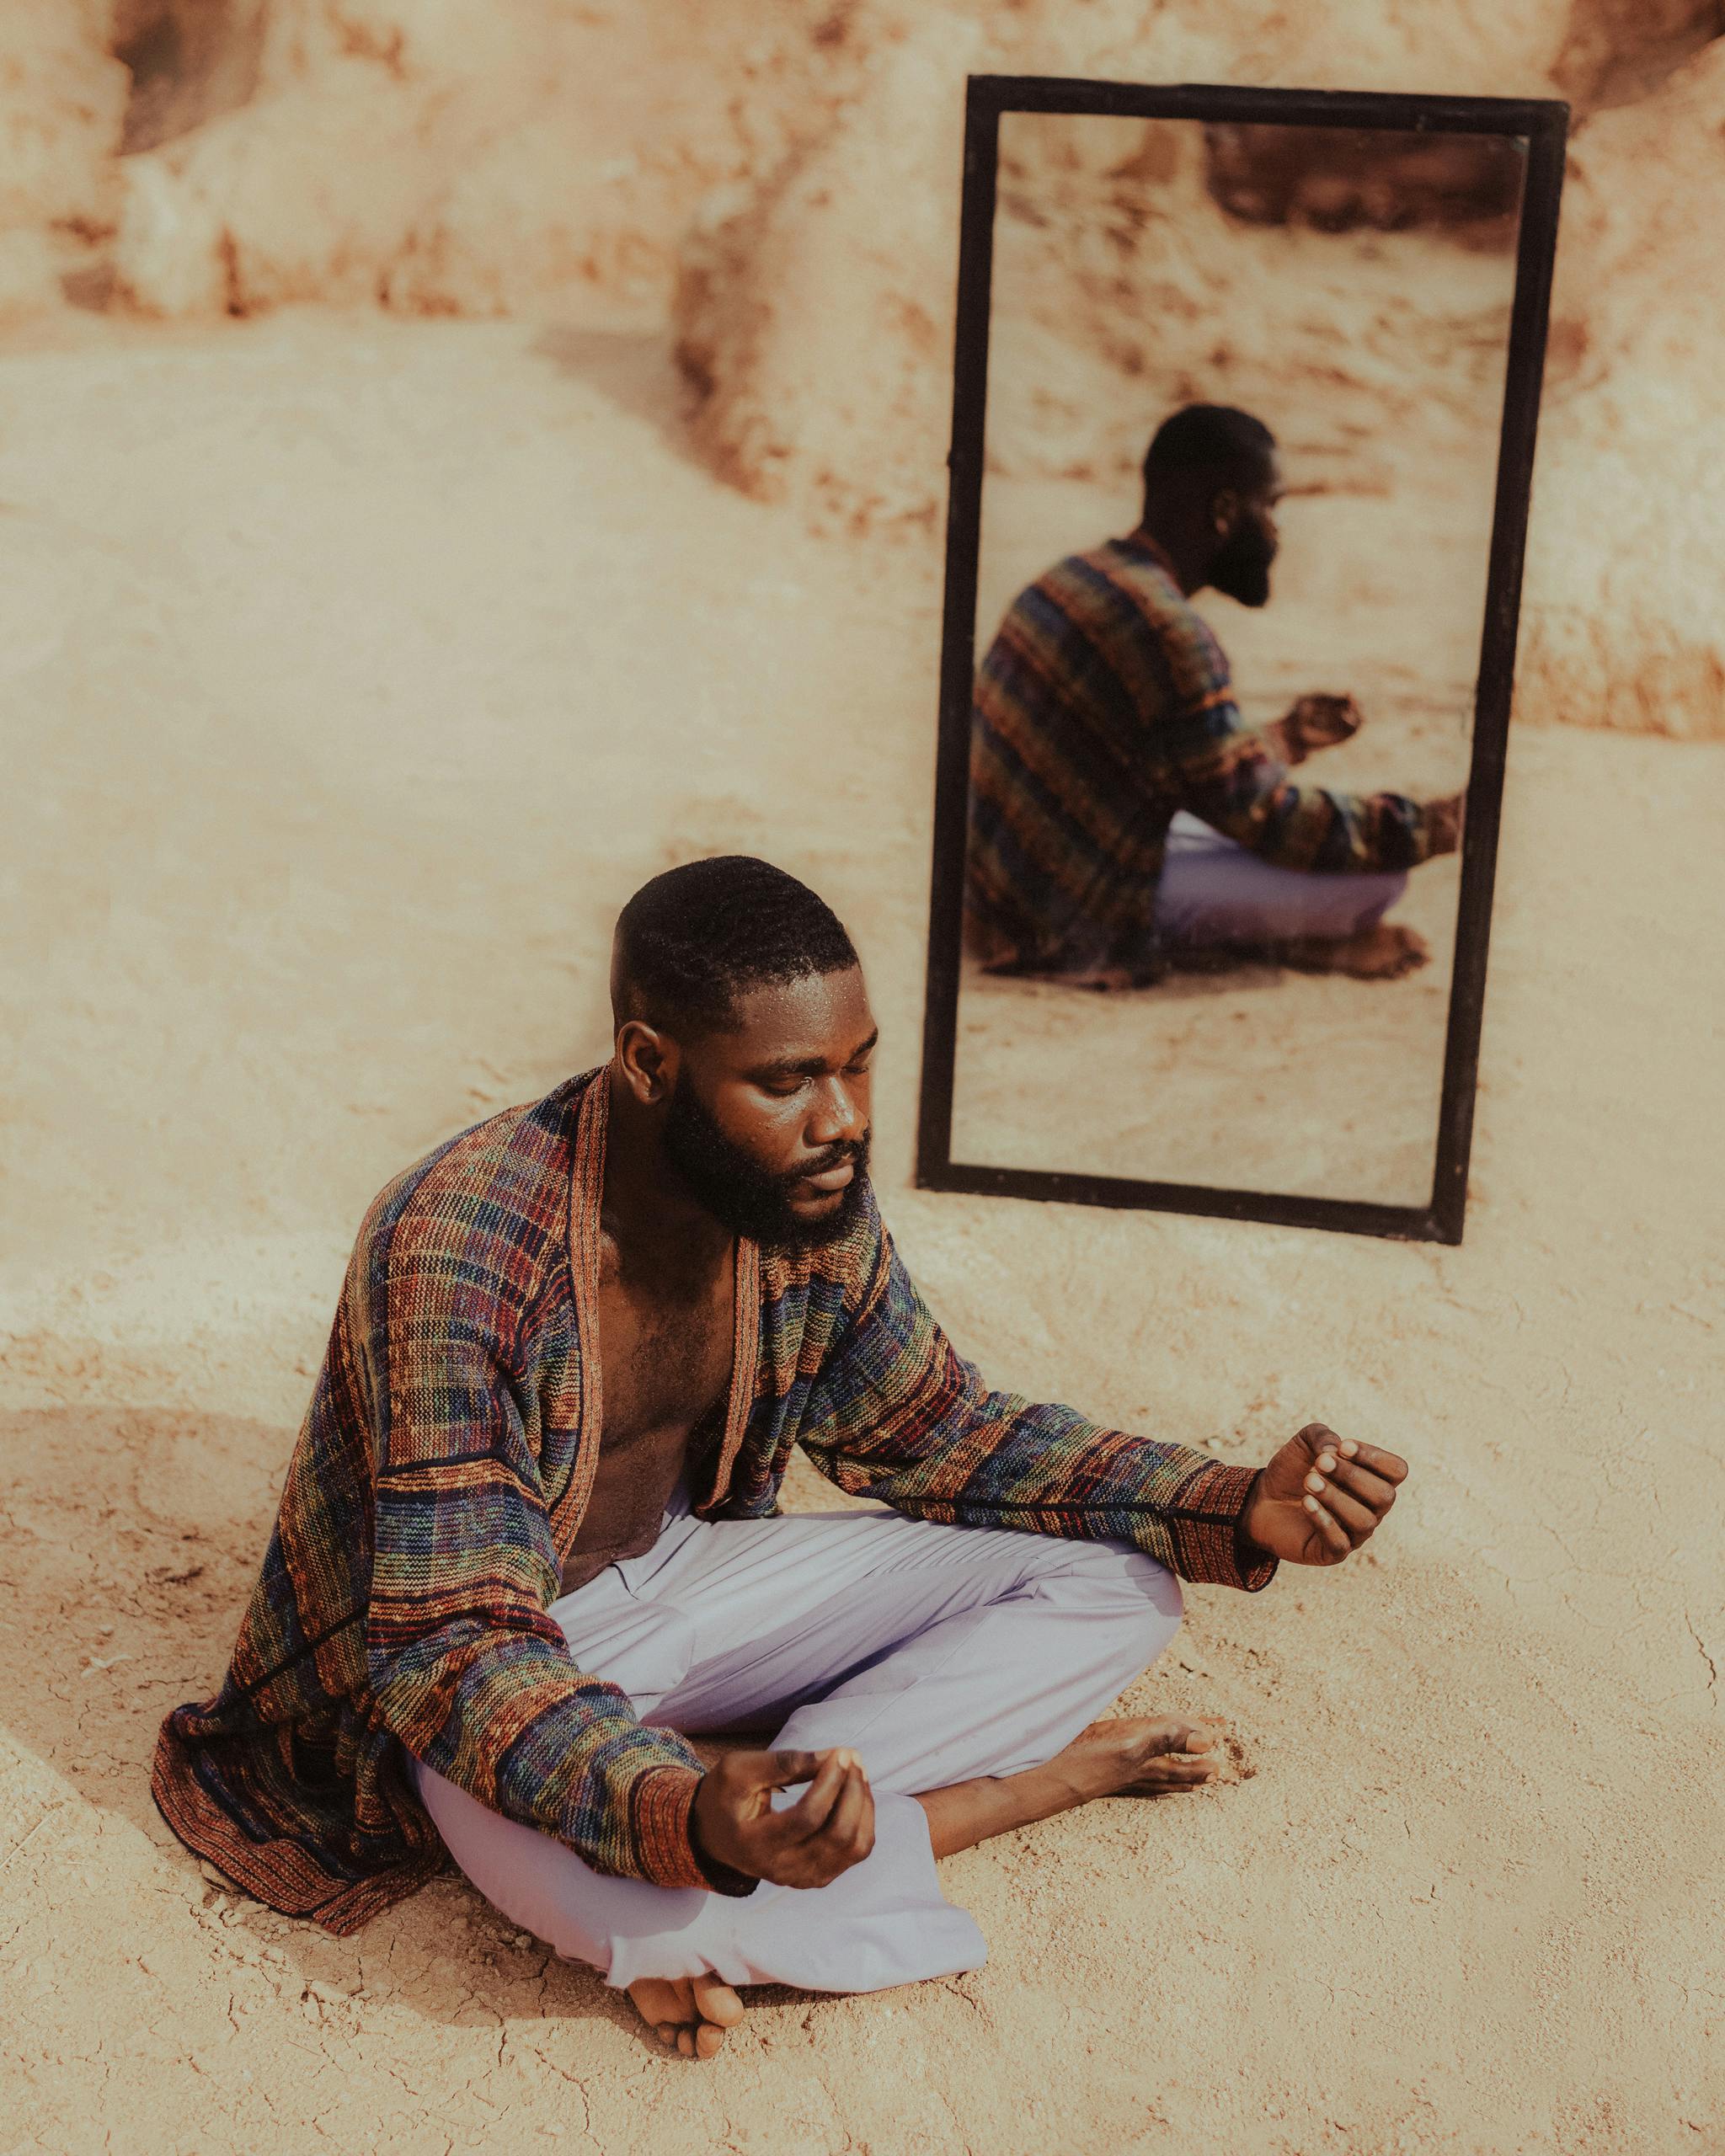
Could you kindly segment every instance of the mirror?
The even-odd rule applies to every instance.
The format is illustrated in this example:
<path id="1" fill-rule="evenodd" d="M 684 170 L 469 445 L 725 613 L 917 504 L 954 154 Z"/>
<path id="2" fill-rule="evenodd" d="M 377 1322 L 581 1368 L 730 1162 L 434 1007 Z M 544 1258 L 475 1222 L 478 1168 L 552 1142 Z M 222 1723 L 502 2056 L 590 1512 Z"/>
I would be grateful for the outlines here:
<path id="1" fill-rule="evenodd" d="M 1133 88 L 994 77 L 971 84 L 958 340 L 939 784 L 920 1174 L 925 1183 L 1460 1239 L 1525 521 L 1566 109 L 1496 101 Z"/>

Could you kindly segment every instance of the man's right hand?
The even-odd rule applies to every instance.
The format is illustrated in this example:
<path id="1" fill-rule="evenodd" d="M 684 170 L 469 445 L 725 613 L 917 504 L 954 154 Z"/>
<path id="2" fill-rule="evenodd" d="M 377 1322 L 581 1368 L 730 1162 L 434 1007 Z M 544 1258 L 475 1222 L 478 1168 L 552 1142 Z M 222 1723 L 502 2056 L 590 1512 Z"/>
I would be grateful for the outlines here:
<path id="1" fill-rule="evenodd" d="M 1356 735 L 1365 719 L 1352 696 L 1313 692 L 1299 697 L 1280 723 L 1287 761 L 1297 764 L 1321 748 L 1338 745 Z"/>
<path id="2" fill-rule="evenodd" d="M 750 1876 L 798 1888 L 823 1886 L 869 1854 L 874 1843 L 874 1800 L 856 1753 L 842 1748 L 819 1753 L 789 1750 L 740 1750 L 729 1753 L 705 1774 L 695 1794 L 693 1821 L 702 1847 L 711 1858 Z M 771 1803 L 773 1792 L 805 1781 L 809 1785 L 796 1804 L 776 1812 Z"/>

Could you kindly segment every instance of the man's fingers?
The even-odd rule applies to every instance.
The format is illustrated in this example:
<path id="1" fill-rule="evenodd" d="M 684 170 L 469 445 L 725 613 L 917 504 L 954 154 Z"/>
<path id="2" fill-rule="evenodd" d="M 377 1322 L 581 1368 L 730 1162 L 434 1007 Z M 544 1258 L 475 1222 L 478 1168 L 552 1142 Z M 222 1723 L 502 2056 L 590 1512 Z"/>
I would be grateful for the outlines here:
<path id="1" fill-rule="evenodd" d="M 1409 1474 L 1409 1463 L 1399 1455 L 1362 1441 L 1348 1440 L 1341 1448 L 1343 1456 L 1351 1458 L 1354 1462 L 1395 1485 L 1399 1485 Z"/>
<path id="2" fill-rule="evenodd" d="M 1390 1481 L 1345 1460 L 1338 1460 L 1335 1468 L 1330 1471 L 1330 1479 L 1363 1503 L 1376 1518 L 1381 1518 L 1394 1502 L 1395 1486 Z"/>
<path id="3" fill-rule="evenodd" d="M 823 1829 L 844 1786 L 848 1764 L 855 1755 L 837 1748 L 827 1753 L 803 1796 L 793 1806 L 774 1815 L 772 1823 L 777 1831 L 776 1838 L 782 1844 L 804 1842 Z"/>
<path id="4" fill-rule="evenodd" d="M 801 1782 L 812 1781 L 819 1771 L 823 1755 L 811 1752 L 789 1749 L 772 1751 L 766 1756 L 770 1763 L 771 1780 L 768 1786 L 781 1788 L 791 1786 Z"/>
<path id="5" fill-rule="evenodd" d="M 1312 1422 L 1296 1433 L 1296 1441 L 1308 1450 L 1315 1464 L 1323 1453 L 1333 1454 L 1338 1462 L 1347 1460 L 1380 1476 L 1391 1483 L 1399 1485 L 1409 1473 L 1409 1464 L 1399 1455 L 1361 1440 L 1340 1438 L 1325 1424 Z"/>
<path id="6" fill-rule="evenodd" d="M 859 1766 L 857 1772 L 862 1786 L 862 1803 L 860 1817 L 856 1834 L 856 1856 L 857 1860 L 866 1858 L 873 1850 L 875 1839 L 875 1804 L 873 1792 L 865 1771 Z"/>
<path id="7" fill-rule="evenodd" d="M 859 1844 L 865 1809 L 871 1807 L 868 1780 L 859 1765 L 850 1769 L 827 1822 L 822 1841 L 829 1846 L 832 1855 L 841 1860 L 841 1869 L 861 1853 Z"/>
<path id="8" fill-rule="evenodd" d="M 776 1882 L 804 1889 L 826 1884 L 871 1853 L 874 1838 L 874 1804 L 865 1772 L 852 1754 L 853 1764 L 843 1771 L 839 1795 L 823 1827 L 816 1833 L 794 1841 L 774 1854 L 766 1875 Z"/>
<path id="9" fill-rule="evenodd" d="M 1347 1532 L 1351 1542 L 1356 1543 L 1370 1535 L 1377 1524 L 1377 1515 L 1332 1481 L 1316 1476 L 1307 1478 L 1308 1484 L 1316 1480 L 1323 1486 L 1316 1494 L 1323 1507 Z"/>
<path id="10" fill-rule="evenodd" d="M 1308 1493 L 1302 1499 L 1303 1505 L 1328 1551 L 1334 1559 L 1348 1555 L 1352 1545 L 1346 1533 L 1326 1509 L 1321 1499 Z"/>

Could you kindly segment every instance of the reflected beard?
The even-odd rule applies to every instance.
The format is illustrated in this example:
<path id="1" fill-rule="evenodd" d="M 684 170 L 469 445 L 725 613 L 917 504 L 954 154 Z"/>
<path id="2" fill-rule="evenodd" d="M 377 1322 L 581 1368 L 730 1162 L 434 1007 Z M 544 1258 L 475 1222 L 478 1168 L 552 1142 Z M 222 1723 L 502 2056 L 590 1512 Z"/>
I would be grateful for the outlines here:
<path id="1" fill-rule="evenodd" d="M 678 1073 L 661 1131 L 665 1153 L 698 1202 L 731 1234 L 756 1241 L 772 1252 L 792 1255 L 820 1248 L 837 1240 L 853 1226 L 863 1207 L 870 1140 L 834 1147 L 796 1176 L 765 1170 L 749 1152 L 729 1139 L 694 1093 L 685 1071 Z M 793 1209 L 790 1197 L 804 1174 L 820 1173 L 848 1162 L 856 1171 L 831 1212 L 816 1219 L 800 1217 Z"/>
<path id="2" fill-rule="evenodd" d="M 1206 580 L 1211 586 L 1247 607 L 1260 608 L 1267 603 L 1270 594 L 1269 570 L 1277 549 L 1252 526 L 1244 524 L 1236 529 L 1214 557 Z"/>

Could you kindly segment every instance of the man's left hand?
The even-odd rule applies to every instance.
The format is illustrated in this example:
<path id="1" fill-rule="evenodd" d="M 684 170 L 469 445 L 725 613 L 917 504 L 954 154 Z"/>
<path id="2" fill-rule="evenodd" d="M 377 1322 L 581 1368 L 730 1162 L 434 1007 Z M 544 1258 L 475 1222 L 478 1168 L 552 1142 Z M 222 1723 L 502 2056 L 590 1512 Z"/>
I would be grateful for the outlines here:
<path id="1" fill-rule="evenodd" d="M 1263 1470 L 1240 1526 L 1248 1540 L 1270 1555 L 1291 1562 L 1325 1566 L 1338 1563 L 1370 1537 L 1395 1501 L 1397 1488 L 1408 1474 L 1408 1463 L 1391 1452 L 1352 1439 L 1343 1440 L 1322 1423 L 1311 1423 L 1282 1446 Z"/>

